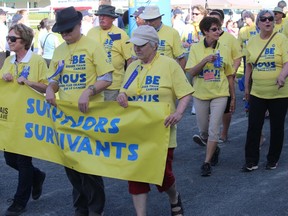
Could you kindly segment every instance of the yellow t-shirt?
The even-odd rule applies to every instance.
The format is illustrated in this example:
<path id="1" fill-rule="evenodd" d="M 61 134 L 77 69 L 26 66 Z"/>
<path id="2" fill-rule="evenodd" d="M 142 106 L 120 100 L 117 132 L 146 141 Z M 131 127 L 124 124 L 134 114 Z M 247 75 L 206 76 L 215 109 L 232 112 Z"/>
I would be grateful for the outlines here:
<path id="1" fill-rule="evenodd" d="M 251 95 L 261 98 L 270 99 L 277 98 L 281 98 L 288 97 L 288 85 L 283 85 L 285 86 L 279 89 L 277 84 L 276 86 L 276 80 L 280 73 L 282 69 L 284 63 L 288 62 L 288 40 L 282 33 L 277 33 L 267 46 L 260 57 L 256 67 L 254 64 L 261 51 L 267 42 L 269 40 L 262 40 L 259 35 L 257 35 L 251 38 L 247 46 L 247 63 L 251 63 L 255 69 L 252 72 L 252 76 L 253 82 L 251 91 Z"/>
<path id="2" fill-rule="evenodd" d="M 36 82 L 47 84 L 48 83 L 47 78 L 47 64 L 43 58 L 29 50 L 26 54 L 25 56 L 20 63 L 16 64 L 15 65 L 16 56 L 14 55 L 10 56 L 6 58 L 3 66 L 0 72 L 0 74 L 1 78 L 3 74 L 9 73 L 13 75 L 14 79 L 13 81 L 16 82 L 17 79 L 21 74 L 23 70 L 29 72 L 28 78 L 26 79 L 31 81 Z"/>
<path id="3" fill-rule="evenodd" d="M 139 60 L 132 62 L 128 67 L 124 77 L 124 81 L 120 92 L 126 92 L 129 101 L 157 102 L 165 102 L 170 104 L 171 109 L 171 113 L 174 113 L 176 108 L 176 99 L 179 99 L 194 92 L 194 90 L 188 81 L 183 71 L 177 62 L 172 59 L 168 57 L 157 54 L 152 62 L 149 64 L 142 65 Z M 177 147 L 176 138 L 176 127 L 171 127 L 170 140 L 169 147 Z M 128 81 L 130 77 L 134 77 L 134 72 L 136 68 L 140 68 L 138 71 L 139 74 L 132 81 Z M 164 119 L 163 121 L 163 127 L 164 125 Z"/>
<path id="4" fill-rule="evenodd" d="M 241 47 L 237 39 L 231 34 L 227 32 L 223 32 L 223 33 L 219 38 L 219 42 L 226 47 L 226 48 L 230 50 L 231 54 L 232 61 L 233 60 L 237 59 L 243 56 Z"/>
<path id="5" fill-rule="evenodd" d="M 113 71 L 114 69 L 112 65 L 107 58 L 107 56 L 103 46 L 91 39 L 83 35 L 80 40 L 75 43 L 69 45 L 65 42 L 55 49 L 53 57 L 50 64 L 48 78 L 58 81 L 59 85 L 59 96 L 61 100 L 77 102 L 79 98 L 83 91 L 90 85 L 94 84 L 98 76 L 100 76 Z M 61 73 L 54 75 L 58 68 L 59 60 L 60 62 L 64 61 L 64 67 Z M 102 94 L 98 94 L 93 97 L 92 101 L 103 101 L 104 99 Z"/>
<path id="6" fill-rule="evenodd" d="M 175 59 L 185 54 L 185 50 L 182 45 L 179 34 L 174 28 L 162 24 L 162 25 L 159 31 L 158 32 L 159 40 L 158 49 L 158 53 L 161 55 L 167 56 L 172 58 Z"/>
<path id="7" fill-rule="evenodd" d="M 207 63 L 199 74 L 193 78 L 193 86 L 196 92 L 192 95 L 195 97 L 202 100 L 208 100 L 219 97 L 229 96 L 229 85 L 227 77 L 228 76 L 233 74 L 232 61 L 230 51 L 224 46 L 219 41 L 214 49 L 210 47 L 205 47 L 203 39 L 201 42 L 191 47 L 188 60 L 185 69 L 188 70 L 200 63 L 203 59 L 209 55 L 214 54 L 218 50 L 220 51 L 221 61 L 221 68 L 215 68 L 213 63 Z"/>
<path id="8" fill-rule="evenodd" d="M 90 29 L 86 36 L 91 38 L 95 41 L 103 45 L 109 59 L 112 63 L 115 69 L 113 73 L 113 81 L 112 85 L 107 88 L 110 89 L 120 89 L 123 79 L 125 71 L 124 72 L 125 60 L 131 59 L 131 55 L 132 43 L 125 44 L 129 39 L 129 38 L 125 31 L 113 25 L 109 30 L 102 30 L 100 26 Z"/>
<path id="9" fill-rule="evenodd" d="M 288 22 L 285 22 L 282 18 L 282 22 L 280 24 L 276 24 L 275 22 L 274 31 L 277 32 L 284 34 L 287 38 L 288 36 Z"/>
<path id="10" fill-rule="evenodd" d="M 186 27 L 183 32 L 181 39 L 182 42 L 186 42 L 188 38 L 188 34 L 191 33 L 192 35 L 192 41 L 193 39 L 192 43 L 198 43 L 201 39 L 205 38 L 204 37 L 199 27 L 199 23 L 194 23 L 196 22 L 189 24 L 186 25 Z"/>
<path id="11" fill-rule="evenodd" d="M 256 25 L 254 24 L 250 26 L 245 26 L 240 29 L 238 36 L 238 40 L 240 44 L 242 47 L 242 51 L 244 56 L 248 55 L 247 54 L 246 47 L 248 43 L 248 40 L 253 36 L 259 33 L 257 32 L 256 28 Z"/>

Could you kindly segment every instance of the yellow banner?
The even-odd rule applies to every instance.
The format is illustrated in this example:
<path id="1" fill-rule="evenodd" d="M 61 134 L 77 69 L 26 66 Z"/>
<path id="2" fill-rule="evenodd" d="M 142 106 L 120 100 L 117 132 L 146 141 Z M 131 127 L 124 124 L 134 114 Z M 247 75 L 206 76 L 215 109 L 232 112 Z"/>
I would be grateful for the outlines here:
<path id="1" fill-rule="evenodd" d="M 81 172 L 120 179 L 145 182 L 161 185 L 162 183 L 170 134 L 170 130 L 164 126 L 164 120 L 169 114 L 170 109 L 168 104 L 162 103 L 130 102 L 128 108 L 123 108 L 115 102 L 89 103 L 89 112 L 84 114 L 79 111 L 77 103 L 57 101 L 57 107 L 50 106 L 45 100 L 44 96 L 25 86 L 14 83 L 7 83 L 1 80 L 0 82 L 0 150 L 22 154 L 64 165 Z"/>

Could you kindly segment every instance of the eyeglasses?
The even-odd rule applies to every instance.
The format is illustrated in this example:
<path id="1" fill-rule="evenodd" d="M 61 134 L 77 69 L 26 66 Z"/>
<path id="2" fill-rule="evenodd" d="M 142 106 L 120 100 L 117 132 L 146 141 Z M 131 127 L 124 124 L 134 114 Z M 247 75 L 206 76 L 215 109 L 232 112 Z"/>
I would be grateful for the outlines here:
<path id="1" fill-rule="evenodd" d="M 210 29 L 208 29 L 214 32 L 219 31 L 221 31 L 221 28 L 217 28 L 215 27 Z"/>
<path id="2" fill-rule="evenodd" d="M 6 36 L 7 43 L 10 39 L 11 42 L 16 42 L 18 38 L 19 39 L 23 39 L 24 38 L 13 36 Z"/>
<path id="3" fill-rule="evenodd" d="M 274 12 L 274 16 L 275 15 L 281 14 L 282 13 Z"/>
<path id="4" fill-rule="evenodd" d="M 261 17 L 258 19 L 262 22 L 266 22 L 266 20 L 270 21 L 270 22 L 274 21 L 274 17 L 272 16 L 268 16 L 270 17 Z"/>
<path id="5" fill-rule="evenodd" d="M 66 34 L 70 33 L 74 30 L 75 26 L 71 28 L 64 31 L 59 32 L 59 34 Z"/>
<path id="6" fill-rule="evenodd" d="M 192 15 L 193 15 L 197 16 L 201 14 L 199 13 L 192 13 Z"/>

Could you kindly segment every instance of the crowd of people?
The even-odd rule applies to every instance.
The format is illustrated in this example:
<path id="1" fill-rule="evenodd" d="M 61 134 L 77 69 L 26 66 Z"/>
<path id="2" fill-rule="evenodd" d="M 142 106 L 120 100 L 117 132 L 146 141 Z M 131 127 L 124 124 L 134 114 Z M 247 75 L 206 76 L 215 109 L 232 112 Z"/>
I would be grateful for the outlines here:
<path id="1" fill-rule="evenodd" d="M 288 73 L 288 21 L 286 21 L 286 1 L 280 1 L 273 10 L 262 9 L 257 15 L 245 9 L 239 21 L 229 19 L 226 23 L 223 9 L 207 9 L 201 5 L 193 5 L 187 17 L 183 17 L 182 8 L 175 8 L 172 12 L 172 28 L 162 22 L 162 16 L 171 14 L 161 14 L 159 7 L 155 5 L 141 6 L 131 14 L 126 13 L 119 15 L 110 0 L 100 0 L 97 12 L 93 15 L 88 11 L 77 11 L 73 6 L 58 10 L 55 14 L 55 20 L 45 18 L 38 24 L 38 51 L 33 53 L 34 33 L 27 21 L 27 11 L 20 11 L 12 18 L 13 22 L 9 28 L 5 25 L 6 12 L 0 9 L 0 27 L 2 31 L 0 45 L 0 77 L 7 82 L 16 82 L 20 85 L 26 85 L 45 95 L 47 103 L 57 107 L 56 93 L 60 94 L 58 99 L 78 103 L 79 112 L 87 113 L 89 109 L 89 101 L 114 101 L 126 109 L 133 101 L 149 102 L 143 99 L 145 95 L 158 95 L 151 102 L 167 102 L 170 106 L 170 114 L 163 121 L 163 127 L 170 128 L 170 137 L 162 185 L 156 185 L 159 192 L 167 192 L 172 216 L 184 216 L 184 210 L 172 168 L 174 150 L 177 146 L 177 134 L 176 125 L 182 118 L 186 108 L 191 104 L 191 114 L 195 114 L 199 132 L 193 136 L 193 141 L 206 149 L 206 155 L 200 170 L 201 176 L 211 176 L 213 167 L 218 164 L 220 149 L 217 143 L 225 143 L 229 138 L 229 129 L 232 115 L 236 108 L 235 82 L 237 72 L 242 62 L 244 70 L 245 84 L 245 99 L 249 105 L 249 111 L 243 171 L 247 173 L 258 168 L 260 147 L 263 141 L 262 127 L 268 112 L 270 124 L 270 147 L 267 156 L 266 170 L 276 169 L 279 161 L 283 144 L 285 118 L 288 106 L 288 87 L 285 83 Z M 34 200 L 40 199 L 46 173 L 33 166 L 31 157 L 11 152 L 4 152 L 6 164 L 18 171 L 18 185 L 12 203 L 6 211 L 5 216 L 18 215 L 24 212 L 31 195 Z M 72 194 L 75 216 L 100 216 L 104 214 L 105 200 L 105 191 L 104 182 L 101 176 L 82 173 L 65 166 L 66 174 L 73 188 Z M 145 216 L 147 212 L 147 200 L 150 187 L 148 183 L 128 181 L 129 189 L 137 216 Z M 86 79 L 78 81 L 81 88 L 67 88 L 71 83 L 61 81 L 64 75 L 70 75 L 76 72 L 85 75 Z M 135 19 L 137 26 L 129 38 L 127 30 L 129 16 Z M 158 81 L 150 85 L 146 82 L 147 78 L 156 76 Z M 84 62 L 76 61 L 74 56 L 86 55 Z M 76 65 L 81 63 L 81 71 L 74 71 Z M 64 42 L 60 44 L 56 33 L 60 34 Z"/>

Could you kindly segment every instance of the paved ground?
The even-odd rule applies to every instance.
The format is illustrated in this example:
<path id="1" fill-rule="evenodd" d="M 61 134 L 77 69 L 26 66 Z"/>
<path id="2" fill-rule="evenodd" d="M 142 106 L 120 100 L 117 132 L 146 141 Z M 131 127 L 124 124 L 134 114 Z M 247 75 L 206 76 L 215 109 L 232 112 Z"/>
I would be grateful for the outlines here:
<path id="1" fill-rule="evenodd" d="M 288 123 L 286 129 L 285 143 L 279 165 L 277 169 L 272 171 L 268 171 L 264 169 L 268 147 L 268 141 L 263 146 L 261 152 L 260 169 L 251 173 L 244 173 L 240 172 L 244 159 L 244 146 L 246 134 L 247 120 L 244 111 L 244 106 L 241 93 L 237 92 L 237 110 L 233 117 L 229 138 L 229 142 L 221 145 L 220 164 L 214 168 L 212 177 L 200 177 L 200 167 L 204 158 L 204 149 L 192 142 L 193 133 L 197 133 L 196 120 L 195 116 L 190 115 L 190 107 L 187 111 L 182 121 L 179 125 L 178 134 L 178 142 L 179 146 L 175 152 L 174 170 L 176 175 L 178 188 L 181 193 L 186 216 L 288 216 L 288 188 L 287 184 L 288 170 L 288 144 L 287 133 Z M 73 216 L 71 192 L 71 187 L 65 174 L 63 167 L 47 162 L 34 159 L 35 164 L 47 172 L 47 178 L 44 185 L 42 197 L 37 201 L 29 201 L 27 208 L 27 212 L 22 216 Z M 135 215 L 132 203 L 131 198 L 127 191 L 127 182 L 118 180 L 105 178 L 107 201 L 105 209 L 105 216 L 130 216 Z M 5 163 L 2 152 L 0 152 L 0 173 L 1 178 L 0 183 L 0 215 L 2 216 L 8 206 L 7 199 L 12 198 L 16 188 L 17 175 L 15 171 L 8 167 Z M 148 210 L 148 216 L 170 216 L 170 211 L 168 200 L 165 194 L 159 194 L 154 186 L 149 196 Z M 269 120 L 266 120 L 264 130 L 267 141 L 269 138 Z"/>

